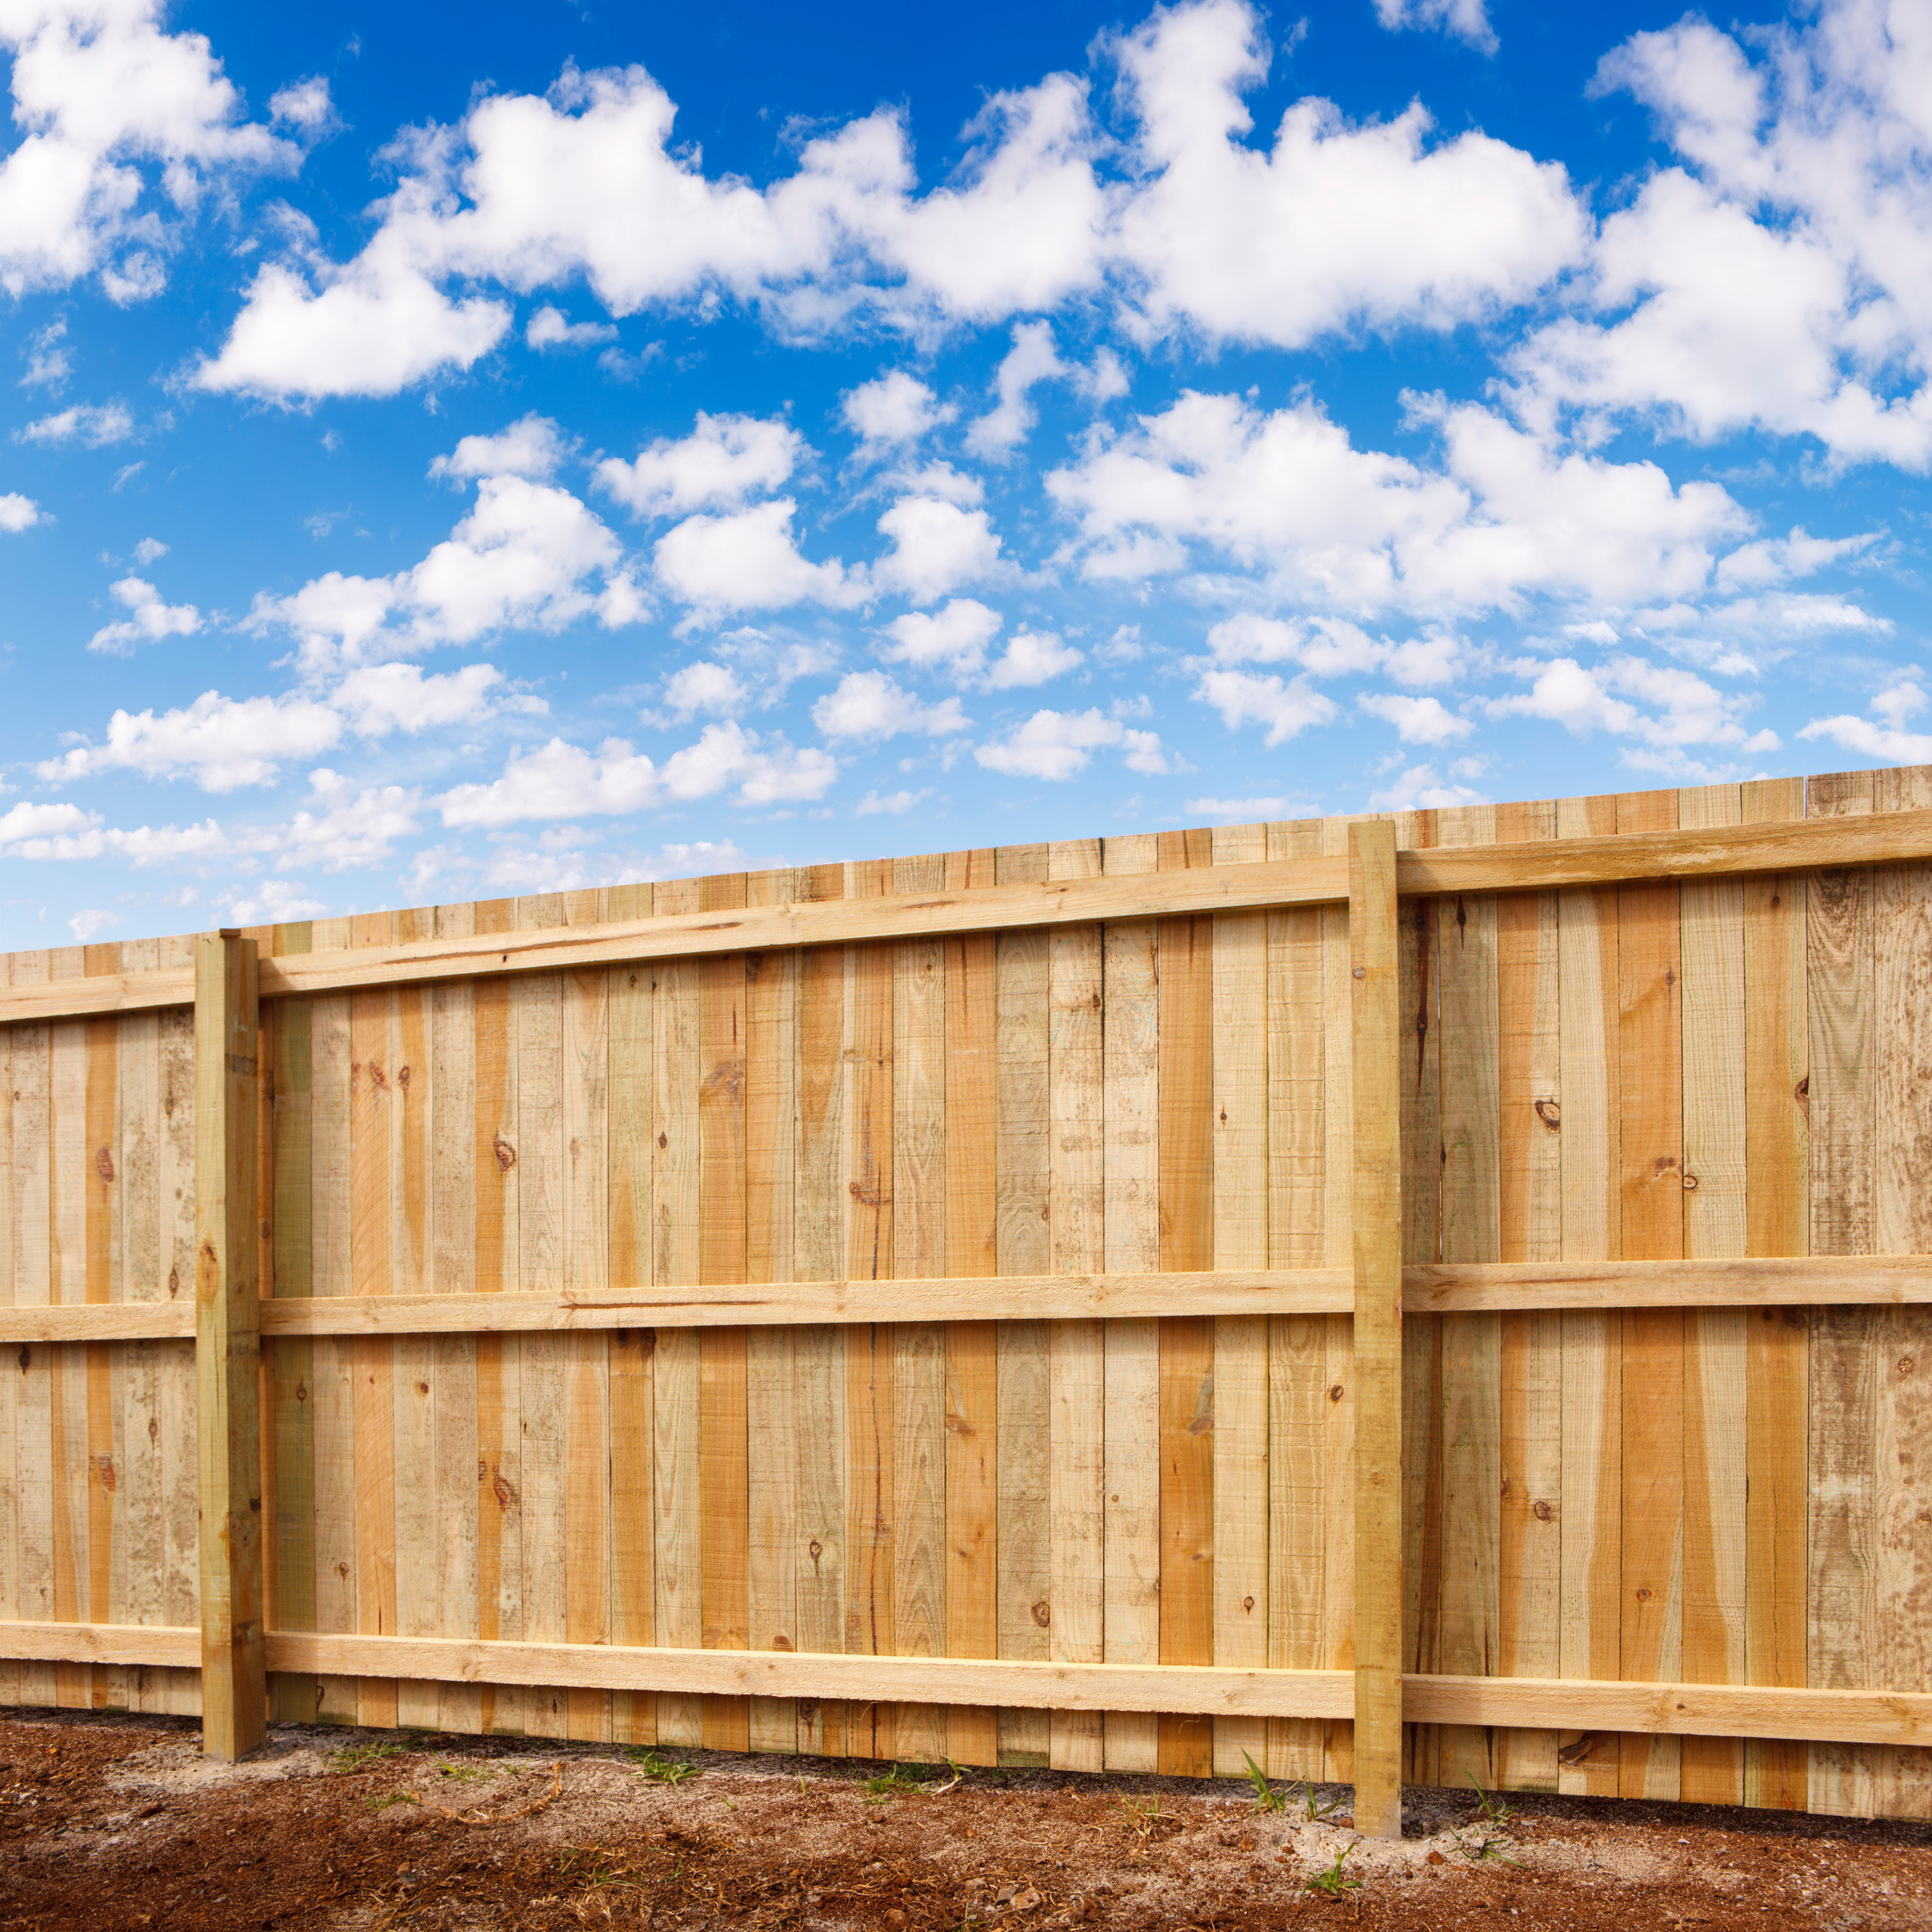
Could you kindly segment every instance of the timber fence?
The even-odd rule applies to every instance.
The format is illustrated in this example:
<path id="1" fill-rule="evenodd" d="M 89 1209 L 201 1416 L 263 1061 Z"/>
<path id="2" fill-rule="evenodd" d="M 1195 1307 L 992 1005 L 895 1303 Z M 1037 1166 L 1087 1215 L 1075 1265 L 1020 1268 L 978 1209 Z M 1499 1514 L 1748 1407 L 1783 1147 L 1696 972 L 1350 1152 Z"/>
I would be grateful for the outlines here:
<path id="1" fill-rule="evenodd" d="M 581 892 L 8 957 L 0 991 L 0 1702 L 200 1713 L 209 1750 L 246 1751 L 270 1718 L 960 1762 L 1352 1781 L 1359 1829 L 1390 1831 L 1405 1779 L 1926 1816 L 1932 1779 L 1932 769 L 1064 843 Z"/>

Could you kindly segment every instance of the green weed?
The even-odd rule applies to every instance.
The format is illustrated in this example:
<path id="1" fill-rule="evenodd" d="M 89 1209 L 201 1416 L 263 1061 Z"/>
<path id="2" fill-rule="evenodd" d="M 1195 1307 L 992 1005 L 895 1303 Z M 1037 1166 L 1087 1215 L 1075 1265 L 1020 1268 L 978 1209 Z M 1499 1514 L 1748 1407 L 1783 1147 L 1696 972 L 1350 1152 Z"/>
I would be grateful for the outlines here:
<path id="1" fill-rule="evenodd" d="M 1247 1776 L 1254 1792 L 1254 1807 L 1257 1812 L 1273 1813 L 1285 1810 L 1285 1798 L 1273 1788 L 1264 1770 L 1245 1750 L 1242 1754 L 1247 1766 Z"/>
<path id="2" fill-rule="evenodd" d="M 331 1758 L 332 1768 L 337 1772 L 352 1773 L 365 1769 L 384 1759 L 402 1754 L 405 1747 L 402 1744 L 391 1741 L 377 1741 L 344 1746 L 334 1752 Z"/>
<path id="3" fill-rule="evenodd" d="M 1360 1888 L 1362 1881 L 1346 1874 L 1343 1868 L 1345 1860 L 1356 1847 L 1352 1844 L 1339 1851 L 1331 1866 L 1310 1875 L 1305 1881 L 1305 1888 L 1318 1892 L 1333 1900 L 1340 1900 L 1348 1890 Z"/>
<path id="4" fill-rule="evenodd" d="M 627 1755 L 646 1777 L 660 1783 L 675 1786 L 700 1775 L 700 1768 L 690 1760 L 669 1757 L 654 1747 L 634 1746 L 627 1749 Z"/>

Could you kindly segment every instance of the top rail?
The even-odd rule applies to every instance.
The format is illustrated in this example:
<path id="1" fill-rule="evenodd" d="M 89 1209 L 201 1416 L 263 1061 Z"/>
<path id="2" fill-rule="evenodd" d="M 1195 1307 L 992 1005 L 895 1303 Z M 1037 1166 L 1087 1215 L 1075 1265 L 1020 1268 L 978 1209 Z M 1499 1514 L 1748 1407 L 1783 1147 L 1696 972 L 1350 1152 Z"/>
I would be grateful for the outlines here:
<path id="1" fill-rule="evenodd" d="M 1260 862 L 1172 872 L 1043 881 L 941 892 L 794 904 L 285 956 L 259 961 L 262 999 L 485 977 L 585 969 L 652 960 L 934 935 L 1346 902 L 1347 860 L 1339 856 Z M 1503 845 L 1426 849 L 1397 854 L 1397 891 L 1405 897 L 1540 890 L 1561 886 L 1841 868 L 1932 857 L 1932 808 L 1873 815 Z M 194 996 L 191 967 L 0 988 L 0 1024 L 27 1024 L 190 1004 Z"/>

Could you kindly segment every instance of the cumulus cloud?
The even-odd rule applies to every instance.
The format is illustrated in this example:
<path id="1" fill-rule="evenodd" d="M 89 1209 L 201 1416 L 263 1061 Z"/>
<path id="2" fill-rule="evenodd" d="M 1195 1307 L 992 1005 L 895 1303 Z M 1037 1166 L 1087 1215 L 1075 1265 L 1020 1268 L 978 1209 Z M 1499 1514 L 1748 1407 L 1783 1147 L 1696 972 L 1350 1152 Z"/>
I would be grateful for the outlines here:
<path id="1" fill-rule="evenodd" d="M 840 402 L 843 419 L 869 451 L 897 447 L 917 442 L 934 428 L 952 420 L 957 413 L 953 405 L 941 405 L 929 385 L 903 371 L 893 370 L 846 393 Z"/>
<path id="2" fill-rule="evenodd" d="M 870 592 L 862 568 L 849 571 L 837 560 L 815 564 L 802 556 L 790 527 L 797 506 L 791 498 L 779 498 L 730 516 L 693 515 L 672 528 L 655 545 L 653 564 L 658 581 L 701 621 L 737 612 L 782 609 L 807 602 L 845 609 L 864 602 Z"/>
<path id="3" fill-rule="evenodd" d="M 1037 421 L 1037 412 L 1028 399 L 1032 389 L 1045 382 L 1063 377 L 1070 372 L 1057 353 L 1051 325 L 1042 321 L 1017 325 L 1013 331 L 1011 348 L 998 367 L 994 385 L 998 400 L 994 409 L 974 421 L 966 431 L 966 445 L 976 454 L 997 460 L 1011 453 L 1024 440 Z"/>
<path id="4" fill-rule="evenodd" d="M 806 450 L 802 437 L 782 420 L 725 414 L 714 415 L 700 411 L 691 436 L 656 440 L 630 462 L 611 457 L 597 465 L 598 484 L 640 516 L 660 518 L 700 510 L 735 509 L 751 497 L 776 489 L 788 479 Z"/>
<path id="5" fill-rule="evenodd" d="M 15 441 L 57 447 L 71 444 L 89 448 L 101 448 L 128 439 L 133 433 L 133 419 L 125 405 L 117 402 L 103 405 L 77 405 L 30 422 L 14 433 Z"/>
<path id="6" fill-rule="evenodd" d="M 1444 454 L 1438 469 L 1355 445 L 1310 401 L 1266 414 L 1239 397 L 1187 391 L 1171 408 L 1046 478 L 1050 493 L 1078 519 L 1089 578 L 1138 580 L 1184 567 L 1194 549 L 1256 574 L 1283 598 L 1358 611 L 1517 610 L 1538 592 L 1623 604 L 1698 592 L 1710 577 L 1718 546 L 1748 531 L 1749 518 L 1719 484 L 1692 481 L 1676 488 L 1655 463 L 1616 463 L 1577 451 L 1561 454 L 1486 408 L 1418 399 L 1414 413 L 1439 430 Z"/>
<path id="7" fill-rule="evenodd" d="M 609 739 L 593 753 L 555 738 L 535 751 L 512 754 L 499 779 L 456 786 L 437 800 L 445 826 L 487 828 L 532 820 L 631 815 L 656 806 L 709 797 L 735 783 L 738 804 L 755 807 L 821 798 L 837 775 L 836 760 L 818 748 L 794 749 L 781 739 L 764 739 L 733 722 L 708 725 L 698 740 L 673 754 L 660 768 L 623 739 Z"/>
<path id="8" fill-rule="evenodd" d="M 1437 697 L 1391 693 L 1366 693 L 1357 698 L 1359 708 L 1394 726 L 1403 743 L 1438 745 L 1468 736 L 1475 728 L 1470 720 L 1450 713 Z"/>
<path id="9" fill-rule="evenodd" d="M 258 271 L 226 342 L 196 377 L 204 386 L 288 396 L 391 393 L 445 368 L 469 369 L 508 332 L 512 310 L 483 285 L 521 294 L 583 283 L 612 317 L 710 296 L 754 307 L 787 336 L 819 336 L 867 316 L 928 338 L 951 325 L 1021 322 L 996 407 L 974 432 L 986 454 L 1015 448 L 1028 424 L 1027 386 L 1063 370 L 1041 315 L 1111 291 L 1144 330 L 1293 347 L 1351 326 L 1448 328 L 1528 300 L 1580 255 L 1587 228 L 1563 171 L 1474 131 L 1439 141 L 1420 106 L 1390 123 L 1352 124 L 1320 100 L 1292 105 L 1267 149 L 1251 146 L 1245 96 L 1266 78 L 1269 57 L 1258 15 L 1242 0 L 1191 0 L 1098 49 L 1119 71 L 1128 135 L 1116 143 L 1095 122 L 1085 77 L 1060 73 L 992 96 L 965 131 L 966 157 L 950 180 L 920 191 L 903 115 L 884 107 L 805 141 L 792 171 L 764 186 L 706 172 L 701 150 L 674 137 L 675 104 L 644 69 L 564 72 L 547 95 L 486 95 L 457 127 L 420 133 L 401 145 L 405 170 L 361 254 L 338 264 L 304 243 Z M 929 407 L 901 383 L 853 402 L 886 439 L 897 439 Z M 1119 365 L 1106 362 L 1086 378 L 1092 394 L 1119 392 Z M 1477 0 L 1444 0 L 1444 19 L 1464 21 Z"/>
<path id="10" fill-rule="evenodd" d="M 1886 765 L 1911 765 L 1932 763 L 1932 733 L 1908 729 L 1909 721 L 1926 711 L 1927 693 L 1918 673 L 1902 674 L 1872 701 L 1869 718 L 1846 714 L 1812 720 L 1796 733 L 1806 740 L 1829 739 L 1848 753 Z"/>
<path id="11" fill-rule="evenodd" d="M 1024 627 L 1010 637 L 1006 649 L 987 671 L 984 680 L 989 688 L 998 690 L 1035 686 L 1077 668 L 1084 660 L 1083 653 L 1052 632 L 1034 632 Z"/>
<path id="12" fill-rule="evenodd" d="M 371 579 L 330 571 L 285 597 L 257 596 L 245 624 L 251 630 L 284 629 L 298 640 L 300 663 L 310 675 L 436 645 L 468 643 L 506 628 L 554 630 L 592 616 L 609 629 L 635 622 L 643 614 L 643 602 L 623 570 L 623 546 L 600 519 L 568 490 L 515 475 L 485 475 L 473 508 L 418 564 L 393 576 Z"/>
<path id="13" fill-rule="evenodd" d="M 131 613 L 129 616 L 101 628 L 89 640 L 88 648 L 93 652 L 118 656 L 131 656 L 138 645 L 174 636 L 193 635 L 201 629 L 200 611 L 193 604 L 167 605 L 154 585 L 132 574 L 111 585 L 110 594 Z M 155 555 L 166 548 L 158 546 Z"/>
<path id="14" fill-rule="evenodd" d="M 1157 733 L 1131 728 L 1094 708 L 1082 713 L 1064 713 L 1042 708 L 1002 739 L 976 746 L 973 756 L 981 765 L 1006 776 L 1064 782 L 1078 776 L 1089 764 L 1095 749 L 1120 746 L 1127 768 L 1141 774 L 1159 775 L 1168 770 Z"/>
<path id="15" fill-rule="evenodd" d="M 161 778 L 187 776 L 205 790 L 219 793 L 272 783 L 287 762 L 312 757 L 332 750 L 347 734 L 376 739 L 399 729 L 412 735 L 433 727 L 475 722 L 498 711 L 543 710 L 542 702 L 504 693 L 502 674 L 488 665 L 470 665 L 454 673 L 429 675 L 415 665 L 389 663 L 354 670 L 326 696 L 302 692 L 237 700 L 209 690 L 187 707 L 132 713 L 117 708 L 101 742 L 79 738 L 58 757 L 36 764 L 36 774 L 46 782 L 62 785 L 119 769 Z"/>
<path id="16" fill-rule="evenodd" d="M 701 660 L 682 666 L 666 681 L 665 700 L 672 715 L 680 719 L 689 719 L 701 711 L 726 716 L 745 707 L 750 696 L 734 672 L 728 665 L 713 661 Z"/>
<path id="17" fill-rule="evenodd" d="M 893 542 L 894 549 L 873 568 L 873 582 L 879 590 L 901 592 L 914 605 L 926 605 L 994 573 L 1000 561 L 1001 543 L 984 510 L 967 509 L 934 495 L 913 495 L 899 499 L 879 518 L 877 529 Z"/>
<path id="18" fill-rule="evenodd" d="M 60 287 L 96 273 L 109 298 L 125 302 L 150 295 L 162 286 L 167 229 L 151 190 L 178 218 L 191 214 L 210 186 L 243 172 L 287 170 L 299 163 L 300 148 L 242 120 L 240 98 L 202 34 L 164 34 L 156 0 L 116 0 L 110 5 L 77 0 L 18 0 L 0 9 L 0 43 L 12 56 L 13 113 L 23 137 L 0 163 L 0 287 L 16 298 L 29 290 Z"/>
<path id="19" fill-rule="evenodd" d="M 868 671 L 848 673 L 835 690 L 815 701 L 812 714 L 814 723 L 828 739 L 881 739 L 905 733 L 946 736 L 971 727 L 957 697 L 949 697 L 936 705 L 926 706 L 882 672 Z"/>
<path id="20" fill-rule="evenodd" d="M 1923 111 L 1928 74 L 1925 32 L 1916 7 L 1832 0 L 1808 18 L 1751 32 L 1748 45 L 1692 14 L 1670 28 L 1635 35 L 1601 63 L 1598 91 L 1627 91 L 1649 108 L 1677 162 L 1654 173 L 1632 204 L 1606 218 L 1592 254 L 1589 308 L 1538 331 L 1513 357 L 1524 410 L 1637 414 L 1701 442 L 1748 428 L 1815 438 L 1839 461 L 1880 460 L 1923 471 L 1932 458 L 1932 126 Z"/>
<path id="21" fill-rule="evenodd" d="M 614 324 L 592 322 L 571 323 L 556 306 L 546 304 L 535 310 L 525 328 L 524 338 L 528 347 L 540 351 L 553 348 L 576 350 L 616 340 L 619 332 Z"/>
<path id="22" fill-rule="evenodd" d="M 973 598 L 953 598 L 936 613 L 908 612 L 885 627 L 890 642 L 880 646 L 880 655 L 888 661 L 904 663 L 923 670 L 946 670 L 961 683 L 977 678 L 984 667 L 986 648 L 1003 626 L 1000 615 Z"/>
<path id="23" fill-rule="evenodd" d="M 1487 17 L 1485 0 L 1374 0 L 1379 24 L 1391 31 L 1408 28 L 1439 31 L 1463 40 L 1481 52 L 1493 53 L 1499 43 Z"/>
<path id="24" fill-rule="evenodd" d="M 1624 762 L 1637 769 L 1696 776 L 1687 759 L 1691 748 L 1715 748 L 1754 754 L 1778 748 L 1780 739 L 1769 729 L 1750 730 L 1745 720 L 1751 698 L 1721 691 L 1690 670 L 1622 654 L 1591 668 L 1567 656 L 1516 667 L 1530 683 L 1524 693 L 1487 701 L 1486 708 L 1492 717 L 1527 716 L 1556 723 L 1579 739 L 1598 732 L 1635 741 L 1620 753 Z"/>
<path id="25" fill-rule="evenodd" d="M 1272 748 L 1293 738 L 1308 727 L 1329 724 L 1340 714 L 1337 704 L 1300 676 L 1286 681 L 1278 675 L 1215 669 L 1204 671 L 1193 695 L 1218 711 L 1230 732 L 1254 722 L 1267 726 L 1266 746 Z"/>
<path id="26" fill-rule="evenodd" d="M 470 434 L 461 439 L 454 452 L 434 458 L 429 467 L 429 476 L 465 481 L 487 476 L 512 475 L 539 481 L 551 477 L 567 455 L 567 445 L 555 420 L 531 413 L 495 435 Z"/>
<path id="27" fill-rule="evenodd" d="M 18 492 L 0 494 L 0 532 L 17 534 L 46 521 L 52 521 L 36 501 Z"/>

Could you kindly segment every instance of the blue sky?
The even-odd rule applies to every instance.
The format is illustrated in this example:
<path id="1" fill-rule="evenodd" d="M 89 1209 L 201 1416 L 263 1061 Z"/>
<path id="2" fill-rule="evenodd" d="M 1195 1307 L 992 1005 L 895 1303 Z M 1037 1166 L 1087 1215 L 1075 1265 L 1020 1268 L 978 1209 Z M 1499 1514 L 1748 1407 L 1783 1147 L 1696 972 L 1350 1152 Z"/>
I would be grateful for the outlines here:
<path id="1" fill-rule="evenodd" d="M 956 9 L 521 5 L 268 8 L 99 0 L 0 0 L 12 123 L 0 146 L 0 945 L 18 947 L 733 868 L 1175 825 L 1932 760 L 1923 647 L 1932 395 L 1932 0 L 1843 0 L 1708 18 L 1666 5 L 1555 9 L 1498 0 L 1328 0 L 1297 15 L 1222 0 L 1118 12 L 1061 0 Z"/>

